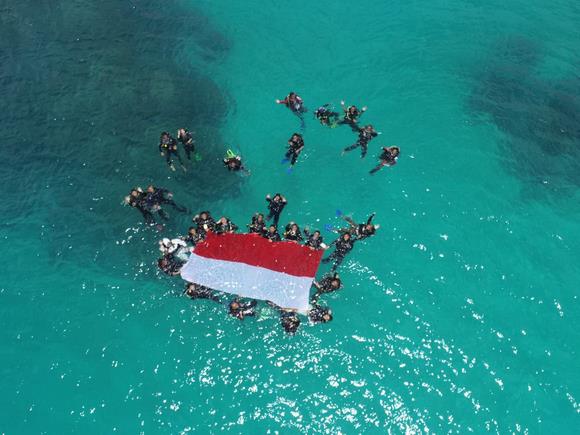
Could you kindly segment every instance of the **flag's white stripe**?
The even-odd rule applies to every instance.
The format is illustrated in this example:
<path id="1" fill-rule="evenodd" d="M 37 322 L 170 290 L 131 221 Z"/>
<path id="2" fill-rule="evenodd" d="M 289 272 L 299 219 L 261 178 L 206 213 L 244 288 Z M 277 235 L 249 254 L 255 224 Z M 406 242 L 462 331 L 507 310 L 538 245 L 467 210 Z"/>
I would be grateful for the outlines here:
<path id="1" fill-rule="evenodd" d="M 308 309 L 309 303 L 309 294 L 313 279 L 309 277 L 299 277 L 268 269 L 241 263 L 205 258 L 192 253 L 188 261 L 181 269 L 181 275 L 184 280 L 206 286 L 218 290 L 250 298 L 271 301 L 284 308 L 290 308 L 304 311 Z"/>

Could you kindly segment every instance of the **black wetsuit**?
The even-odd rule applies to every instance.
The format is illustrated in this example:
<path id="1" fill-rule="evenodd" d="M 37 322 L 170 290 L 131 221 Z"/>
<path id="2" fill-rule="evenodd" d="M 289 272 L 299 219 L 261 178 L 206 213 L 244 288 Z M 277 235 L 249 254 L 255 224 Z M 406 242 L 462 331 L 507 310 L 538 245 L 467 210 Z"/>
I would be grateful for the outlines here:
<path id="1" fill-rule="evenodd" d="M 368 149 L 368 144 L 372 139 L 378 135 L 378 134 L 374 129 L 370 131 L 364 128 L 359 128 L 359 137 L 356 143 L 344 149 L 345 153 L 346 152 L 353 150 L 360 146 L 361 148 L 361 157 L 365 157 Z"/>
<path id="2" fill-rule="evenodd" d="M 262 222 L 258 222 L 258 220 L 257 216 L 253 216 L 251 224 L 247 225 L 249 233 L 256 233 L 262 235 L 264 235 L 267 231 L 265 220 L 262 220 Z"/>
<path id="3" fill-rule="evenodd" d="M 297 139 L 290 138 L 288 150 L 285 155 L 286 159 L 290 159 L 291 166 L 295 164 L 303 146 L 304 146 L 304 142 L 302 137 L 298 135 Z"/>
<path id="4" fill-rule="evenodd" d="M 280 317 L 281 323 L 286 333 L 292 334 L 296 333 L 301 322 L 299 317 L 295 312 L 283 310 L 280 310 Z"/>
<path id="5" fill-rule="evenodd" d="M 185 134 L 178 137 L 179 142 L 181 142 L 184 148 L 185 154 L 188 160 L 191 160 L 191 154 L 195 152 L 195 147 L 194 143 L 193 136 L 188 130 L 185 130 Z"/>
<path id="6" fill-rule="evenodd" d="M 159 147 L 160 152 L 164 153 L 166 157 L 167 164 L 170 166 L 173 164 L 172 155 L 175 155 L 180 163 L 183 164 L 182 160 L 178 151 L 177 142 L 174 138 L 169 135 L 167 138 L 162 138 Z"/>
<path id="7" fill-rule="evenodd" d="M 192 244 L 194 246 L 198 243 L 203 240 L 203 236 L 199 233 L 197 233 L 193 235 L 192 234 L 188 234 L 188 235 L 182 238 L 182 239 L 184 242 Z"/>
<path id="8" fill-rule="evenodd" d="M 340 238 L 334 241 L 331 245 L 335 245 L 335 251 L 328 257 L 322 260 L 323 263 L 329 263 L 330 261 L 334 261 L 334 264 L 332 270 L 335 270 L 342 262 L 347 254 L 353 249 L 355 240 L 351 237 L 350 239 L 346 240 L 341 236 Z"/>
<path id="9" fill-rule="evenodd" d="M 128 203 L 130 206 L 137 209 L 142 215 L 144 219 L 147 224 L 155 222 L 152 212 L 148 208 L 145 199 L 145 193 L 139 191 L 139 195 L 136 197 L 131 194 Z"/>
<path id="10" fill-rule="evenodd" d="M 392 166 L 397 163 L 396 162 L 396 158 L 399 157 L 394 155 L 390 149 L 383 147 L 383 152 L 380 154 L 379 159 L 380 163 L 374 168 L 370 171 L 370 174 L 373 174 L 380 170 L 384 166 Z"/>
<path id="11" fill-rule="evenodd" d="M 213 219 L 208 213 L 207 218 L 203 219 L 202 218 L 198 216 L 194 217 L 193 222 L 197 225 L 197 229 L 198 233 L 203 234 L 205 237 L 206 230 L 203 226 L 208 226 L 208 231 L 214 231 L 216 223 L 214 219 Z"/>
<path id="12" fill-rule="evenodd" d="M 332 127 L 337 125 L 338 121 L 339 114 L 333 111 L 328 108 L 328 104 L 320 107 L 316 110 L 315 115 L 321 124 L 327 126 Z"/>
<path id="13" fill-rule="evenodd" d="M 281 241 L 281 237 L 279 233 L 277 231 L 273 232 L 267 231 L 262 236 L 272 241 Z"/>
<path id="14" fill-rule="evenodd" d="M 362 115 L 363 111 L 359 111 L 355 106 L 349 106 L 345 111 L 345 114 L 343 118 L 339 123 L 341 125 L 347 124 L 351 126 L 351 127 L 354 131 L 358 131 L 358 125 L 357 127 L 358 118 Z M 355 109 L 351 112 L 350 109 L 353 108 Z"/>
<path id="15" fill-rule="evenodd" d="M 234 232 L 239 228 L 228 219 L 226 223 L 225 224 L 220 222 L 219 221 L 215 223 L 214 230 L 217 234 L 221 234 L 230 232 Z"/>
<path id="16" fill-rule="evenodd" d="M 269 213 L 266 219 L 269 220 L 273 218 L 274 225 L 278 226 L 279 219 L 282 212 L 287 203 L 284 199 L 279 199 L 277 202 L 270 198 L 265 198 L 268 203 L 268 207 Z"/>
<path id="17" fill-rule="evenodd" d="M 229 314 L 241 320 L 242 320 L 246 317 L 251 316 L 256 316 L 255 308 L 257 304 L 257 300 L 253 300 L 249 302 L 242 302 L 238 300 L 235 300 L 230 303 L 229 308 Z M 235 301 L 239 305 L 236 309 L 232 306 Z"/>
<path id="18" fill-rule="evenodd" d="M 183 261 L 176 257 L 172 254 L 168 254 L 163 257 L 167 262 L 166 266 L 159 265 L 162 272 L 168 275 L 175 275 L 179 273 L 184 263 Z"/>
<path id="19" fill-rule="evenodd" d="M 332 320 L 332 316 L 329 309 L 315 304 L 308 314 L 310 320 L 314 323 L 326 323 Z M 330 316 L 329 320 L 324 319 L 325 314 Z"/>
<path id="20" fill-rule="evenodd" d="M 293 241 L 297 241 L 298 242 L 303 240 L 302 235 L 299 228 L 296 229 L 296 231 L 293 231 L 290 224 L 286 226 L 286 230 L 284 233 L 284 238 L 287 240 Z"/>
<path id="21" fill-rule="evenodd" d="M 310 233 L 307 229 L 302 230 L 307 238 L 305 245 L 311 247 L 315 249 L 320 249 L 322 244 L 323 244 L 323 238 L 319 233 L 318 238 L 314 239 L 314 233 Z"/>
<path id="22" fill-rule="evenodd" d="M 186 295 L 192 299 L 206 299 L 211 300 L 216 302 L 220 302 L 219 298 L 213 291 L 213 290 L 207 287 L 195 284 L 187 286 L 184 292 Z"/>
<path id="23" fill-rule="evenodd" d="M 230 158 L 225 158 L 223 159 L 224 165 L 230 171 L 239 171 L 244 169 L 240 157 L 234 157 Z M 235 164 L 231 165 L 232 161 Z"/>
<path id="24" fill-rule="evenodd" d="M 171 192 L 169 190 L 162 188 L 154 187 L 154 192 L 147 192 L 148 201 L 152 204 L 164 205 L 167 204 L 171 206 L 178 211 L 182 212 L 186 212 L 187 210 L 186 208 L 179 205 L 170 197 Z"/>

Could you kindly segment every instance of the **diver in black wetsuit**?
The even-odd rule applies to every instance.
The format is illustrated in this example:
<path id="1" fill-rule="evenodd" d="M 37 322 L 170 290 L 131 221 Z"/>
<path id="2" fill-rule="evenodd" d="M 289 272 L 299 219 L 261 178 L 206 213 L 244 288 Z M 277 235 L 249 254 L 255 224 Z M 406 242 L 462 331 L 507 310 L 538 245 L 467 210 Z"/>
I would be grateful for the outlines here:
<path id="1" fill-rule="evenodd" d="M 263 238 L 264 237 L 271 241 L 281 241 L 281 239 L 280 235 L 277 230 L 277 227 L 274 225 L 270 225 L 267 231 L 263 234 Z"/>
<path id="2" fill-rule="evenodd" d="M 276 104 L 284 104 L 288 108 L 300 119 L 301 123 L 301 128 L 304 129 L 305 127 L 303 115 L 307 110 L 303 103 L 303 99 L 293 92 L 290 92 L 287 97 L 283 100 L 276 99 Z"/>
<path id="3" fill-rule="evenodd" d="M 265 197 L 268 204 L 269 213 L 266 220 L 269 220 L 273 218 L 273 222 L 276 227 L 279 221 L 280 215 L 287 203 L 287 201 L 280 193 L 276 193 L 272 199 L 269 194 Z"/>
<path id="4" fill-rule="evenodd" d="M 174 167 L 172 156 L 175 155 L 183 169 L 185 171 L 182 160 L 179 153 L 177 145 L 177 141 L 166 132 L 162 132 L 160 139 L 159 150 L 162 156 L 165 156 L 167 163 L 171 170 L 175 171 L 175 165 Z"/>
<path id="5" fill-rule="evenodd" d="M 186 286 L 184 293 L 185 294 L 192 299 L 206 299 L 221 303 L 220 298 L 215 294 L 213 290 L 207 287 L 189 282 Z"/>
<path id="6" fill-rule="evenodd" d="M 191 155 L 195 153 L 195 142 L 192 133 L 186 129 L 180 128 L 177 133 L 177 137 L 178 141 L 182 143 L 187 159 L 191 161 Z"/>
<path id="7" fill-rule="evenodd" d="M 355 149 L 360 146 L 361 148 L 361 158 L 364 158 L 366 155 L 368 147 L 368 143 L 375 137 L 380 133 L 374 130 L 373 126 L 369 124 L 366 126 L 358 129 L 359 135 L 358 139 L 356 143 L 344 149 L 342 154 Z"/>
<path id="8" fill-rule="evenodd" d="M 315 324 L 318 323 L 327 323 L 333 320 L 332 312 L 331 309 L 314 304 L 310 310 L 308 316 L 311 322 Z"/>
<path id="9" fill-rule="evenodd" d="M 242 320 L 246 317 L 256 316 L 255 308 L 257 304 L 257 300 L 253 300 L 249 302 L 242 302 L 238 299 L 235 299 L 229 303 L 229 314 L 234 317 L 239 318 L 237 319 Z"/>
<path id="10" fill-rule="evenodd" d="M 293 166 L 296 162 L 298 157 L 302 151 L 304 147 L 304 141 L 302 135 L 298 134 L 299 133 L 294 133 L 288 141 L 288 150 L 285 155 L 286 158 L 290 160 L 290 165 Z"/>
<path id="11" fill-rule="evenodd" d="M 307 226 L 303 231 L 307 239 L 305 245 L 313 249 L 326 249 L 329 247 L 323 242 L 323 238 L 321 235 L 320 231 L 316 230 L 312 234 Z"/>
<path id="12" fill-rule="evenodd" d="M 390 147 L 382 147 L 383 152 L 379 155 L 379 164 L 369 172 L 373 174 L 377 172 L 381 169 L 386 166 L 393 166 L 397 163 L 397 159 L 400 153 L 400 149 L 396 146 Z"/>
<path id="13" fill-rule="evenodd" d="M 131 190 L 130 195 L 126 196 L 124 200 L 124 203 L 132 207 L 137 209 L 142 215 L 144 219 L 147 224 L 153 223 L 155 221 L 153 215 L 146 205 L 145 198 L 146 194 L 139 187 Z"/>
<path id="14" fill-rule="evenodd" d="M 300 229 L 296 223 L 292 222 L 286 225 L 285 230 L 283 234 L 285 240 L 294 241 L 299 242 L 303 240 L 302 235 Z"/>
<path id="15" fill-rule="evenodd" d="M 232 221 L 225 217 L 221 217 L 216 223 L 214 227 L 214 231 L 218 234 L 231 233 L 235 233 L 235 232 L 238 228 Z"/>
<path id="16" fill-rule="evenodd" d="M 341 105 L 344 112 L 344 118 L 339 123 L 340 125 L 349 124 L 354 131 L 358 131 L 359 129 L 357 124 L 360 117 L 367 110 L 366 106 L 359 110 L 356 106 L 352 105 L 347 107 L 344 101 L 341 101 Z"/>
<path id="17" fill-rule="evenodd" d="M 329 108 L 330 104 L 325 104 L 319 107 L 314 113 L 314 115 L 319 121 L 321 125 L 327 126 L 333 128 L 338 125 L 339 115 L 338 113 Z"/>
<path id="18" fill-rule="evenodd" d="M 216 223 L 209 211 L 202 211 L 201 213 L 193 217 L 192 221 L 197 225 L 197 231 L 205 237 L 205 233 L 208 231 L 214 231 Z"/>
<path id="19" fill-rule="evenodd" d="M 147 194 L 146 202 L 153 204 L 158 204 L 159 206 L 167 204 L 172 206 L 175 209 L 180 212 L 187 212 L 186 208 L 177 204 L 173 199 L 173 193 L 168 190 L 163 188 L 155 187 L 152 184 L 147 187 Z"/>
<path id="20" fill-rule="evenodd" d="M 191 226 L 193 227 L 189 227 L 188 233 L 186 236 L 182 237 L 182 240 L 193 245 L 194 246 L 198 243 L 203 240 L 203 235 L 198 232 L 196 228 L 196 227 Z"/>
<path id="21" fill-rule="evenodd" d="M 267 304 L 278 311 L 280 315 L 280 321 L 282 326 L 286 333 L 294 335 L 298 329 L 300 325 L 301 321 L 298 315 L 295 311 L 289 309 L 285 309 L 281 307 L 270 301 L 267 301 Z"/>
<path id="22" fill-rule="evenodd" d="M 347 232 L 343 234 L 337 239 L 330 244 L 335 246 L 335 251 L 330 255 L 326 258 L 321 261 L 324 263 L 328 263 L 332 260 L 334 263 L 332 269 L 333 272 L 342 262 L 347 254 L 353 249 L 355 241 L 352 239 L 351 234 Z"/>
<path id="23" fill-rule="evenodd" d="M 336 273 L 332 273 L 324 276 L 319 282 L 313 280 L 313 286 L 317 289 L 315 293 L 312 297 L 312 302 L 316 303 L 322 294 L 334 292 L 340 290 L 342 287 L 342 283 L 338 274 Z"/>
<path id="24" fill-rule="evenodd" d="M 344 216 L 345 221 L 349 222 L 350 228 L 346 230 L 352 234 L 357 240 L 362 240 L 369 237 L 373 236 L 380 227 L 379 225 L 373 225 L 372 221 L 376 213 L 372 213 L 364 224 L 356 224 L 349 216 Z"/>
<path id="25" fill-rule="evenodd" d="M 172 276 L 178 275 L 184 263 L 183 261 L 176 257 L 172 254 L 168 254 L 158 260 L 158 266 L 161 271 L 166 274 Z"/>
<path id="26" fill-rule="evenodd" d="M 252 219 L 251 223 L 247 225 L 249 234 L 250 233 L 256 233 L 262 235 L 264 235 L 267 231 L 266 223 L 264 219 L 264 215 L 260 213 L 256 213 L 252 218 Z"/>

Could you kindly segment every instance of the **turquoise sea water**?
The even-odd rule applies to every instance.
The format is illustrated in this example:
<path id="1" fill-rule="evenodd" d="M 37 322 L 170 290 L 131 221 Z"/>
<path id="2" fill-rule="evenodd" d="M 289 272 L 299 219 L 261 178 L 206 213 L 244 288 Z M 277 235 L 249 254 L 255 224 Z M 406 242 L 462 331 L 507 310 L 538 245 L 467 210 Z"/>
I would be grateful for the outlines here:
<path id="1" fill-rule="evenodd" d="M 580 188 L 580 7 L 574 1 L 448 2 L 256 2 L 127 0 L 5 1 L 0 4 L 0 135 L 5 157 L 0 170 L 3 259 L 0 287 L 0 433 L 271 433 L 455 433 L 476 432 L 577 433 L 580 426 L 579 328 Z M 142 226 L 138 212 L 119 205 L 131 186 L 152 183 L 170 188 L 193 211 L 208 209 L 245 226 L 253 212 L 265 209 L 264 195 L 281 191 L 290 200 L 282 219 L 322 229 L 325 224 L 338 225 L 337 209 L 361 221 L 375 211 L 379 234 L 357 246 L 340 271 L 346 288 L 326 298 L 336 319 L 328 325 L 304 326 L 295 337 L 285 336 L 273 311 L 243 322 L 225 316 L 223 306 L 181 298 L 182 282 L 156 273 L 157 239 L 186 231 L 190 216 L 174 214 L 163 232 Z M 307 115 L 304 152 L 291 175 L 280 162 L 288 136 L 300 126 L 296 118 L 273 100 L 297 90 L 310 108 L 342 100 L 370 107 L 363 118 L 383 132 L 362 162 L 356 151 L 340 157 L 340 150 L 355 138 L 348 128 L 324 129 Z M 186 125 L 197 133 L 202 161 L 190 166 L 188 174 L 170 173 L 155 149 L 160 131 Z M 242 179 L 224 171 L 219 161 L 228 146 L 240 149 L 253 175 Z M 399 165 L 369 176 L 380 146 L 400 145 Z"/>

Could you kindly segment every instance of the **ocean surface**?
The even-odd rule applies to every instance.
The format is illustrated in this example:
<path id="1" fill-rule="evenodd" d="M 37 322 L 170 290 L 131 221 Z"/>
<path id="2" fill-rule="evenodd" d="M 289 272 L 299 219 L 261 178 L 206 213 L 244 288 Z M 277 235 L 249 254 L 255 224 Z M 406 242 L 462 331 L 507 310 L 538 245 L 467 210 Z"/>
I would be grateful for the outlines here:
<path id="1" fill-rule="evenodd" d="M 572 0 L 530 1 L 294 2 L 162 0 L 4 0 L 0 1 L 0 141 L 5 159 L 0 167 L 1 198 L 0 365 L 0 434 L 259 433 L 579 433 L 580 423 L 580 260 L 580 3 Z M 186 233 L 192 214 L 208 208 L 216 217 L 226 215 L 243 228 L 255 211 L 265 211 L 265 194 L 280 192 L 289 199 L 282 220 L 321 229 L 342 224 L 336 210 L 360 222 L 376 211 L 377 235 L 357 245 L 340 270 L 345 289 L 324 298 L 335 319 L 327 325 L 303 325 L 295 337 L 284 334 L 274 311 L 264 307 L 259 317 L 241 322 L 226 315 L 224 307 L 208 301 L 192 301 L 182 296 L 183 281 L 157 273 L 157 239 Z M 348 127 L 325 129 L 312 118 L 313 108 L 340 101 L 369 107 L 360 122 L 371 123 L 381 132 L 363 161 L 357 151 L 341 156 L 340 151 L 356 138 Z M 120 204 L 131 187 L 151 183 L 169 188 L 192 213 L 173 213 L 163 229 L 143 226 L 139 213 Z M 157 150 L 159 132 L 185 126 L 195 132 L 201 161 L 187 164 L 188 172 L 170 172 Z M 292 173 L 281 163 L 288 138 L 301 124 L 286 108 L 273 103 L 291 91 L 299 92 L 307 107 L 304 151 Z M 402 149 L 398 165 L 369 176 L 381 146 L 397 145 Z M 240 151 L 251 173 L 249 178 L 226 172 L 220 161 L 228 147 Z M 322 231 L 329 242 L 335 233 Z"/>

